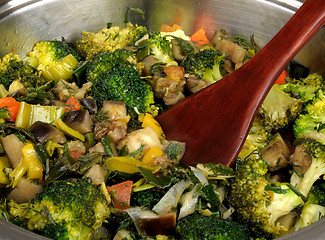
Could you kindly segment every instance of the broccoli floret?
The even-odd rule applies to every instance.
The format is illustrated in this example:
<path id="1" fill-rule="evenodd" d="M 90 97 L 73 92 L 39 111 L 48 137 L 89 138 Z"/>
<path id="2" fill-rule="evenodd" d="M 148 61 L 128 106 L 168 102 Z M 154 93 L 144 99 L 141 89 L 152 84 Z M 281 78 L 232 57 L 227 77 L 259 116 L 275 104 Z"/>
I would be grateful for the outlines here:
<path id="1" fill-rule="evenodd" d="M 325 174 L 325 145 L 316 140 L 305 138 L 301 144 L 306 150 L 306 151 L 312 158 L 311 164 L 310 165 L 307 169 L 303 176 L 299 176 L 301 177 L 295 182 L 295 186 L 304 196 L 308 197 L 308 195 L 311 189 L 314 184 L 319 178 L 320 177 Z"/>
<path id="2" fill-rule="evenodd" d="M 295 121 L 293 126 L 293 130 L 296 138 L 311 137 L 316 138 L 324 144 L 325 144 L 325 127 L 324 129 L 325 123 L 325 95 L 323 90 L 316 91 L 316 95 L 313 101 L 306 105 L 304 109 L 304 113 L 299 116 Z"/>
<path id="3" fill-rule="evenodd" d="M 289 230 L 275 221 L 285 215 L 297 207 L 303 204 L 303 200 L 290 189 L 287 183 L 275 183 L 271 184 L 266 178 L 266 176 L 268 169 L 267 163 L 262 159 L 246 159 L 243 161 L 238 162 L 237 168 L 235 172 L 236 175 L 231 184 L 229 196 L 229 202 L 236 210 L 237 217 L 239 221 L 247 225 L 258 235 L 269 237 L 275 237 L 279 236 L 281 232 L 286 232 Z"/>
<path id="4" fill-rule="evenodd" d="M 270 129 L 266 128 L 263 121 L 260 116 L 257 116 L 254 120 L 251 128 L 248 134 L 241 150 L 238 156 L 239 158 L 244 159 L 249 155 L 251 155 L 251 157 L 258 157 L 258 154 L 250 154 L 253 152 L 257 150 L 258 151 L 265 147 L 271 139 L 272 135 L 270 132 Z"/>
<path id="5" fill-rule="evenodd" d="M 149 51 L 149 52 L 157 61 L 167 65 L 175 65 L 177 66 L 178 64 L 174 59 L 172 55 L 172 46 L 171 41 L 166 38 L 168 37 L 163 35 L 159 32 L 158 32 L 153 31 L 149 33 L 149 38 L 140 43 L 138 47 L 141 51 Z"/>
<path id="6" fill-rule="evenodd" d="M 184 67 L 186 73 L 197 76 L 201 79 L 209 81 L 211 84 L 221 79 L 223 76 L 221 73 L 221 68 L 225 58 L 227 55 L 220 52 L 220 51 L 211 48 L 209 49 L 205 49 L 199 52 L 200 53 L 189 54 L 186 58 L 182 63 L 181 66 Z"/>
<path id="7" fill-rule="evenodd" d="M 118 49 L 110 53 L 108 52 L 99 54 L 90 64 L 87 69 L 87 80 L 91 82 L 93 82 L 97 81 L 97 78 L 99 74 L 111 70 L 115 67 L 129 65 L 134 67 L 135 69 L 137 64 L 134 53 L 130 51 L 121 49 Z"/>
<path id="8" fill-rule="evenodd" d="M 149 208 L 147 209 L 152 209 L 159 201 L 164 195 L 164 192 L 160 191 L 162 190 L 154 189 L 149 189 L 141 191 L 132 193 L 131 205 L 139 206 L 143 206 Z"/>
<path id="9" fill-rule="evenodd" d="M 322 206 L 325 207 L 325 183 L 320 184 L 314 185 L 313 185 L 310 192 L 308 196 L 308 202 L 313 204 L 317 204 Z"/>
<path id="10" fill-rule="evenodd" d="M 18 80 L 22 83 L 24 87 L 29 88 L 36 88 L 46 83 L 45 79 L 41 77 L 40 73 L 38 70 L 31 66 L 26 62 L 20 59 L 18 55 L 11 53 L 6 55 L 5 55 L 0 63 L 0 83 L 8 90 L 9 86 L 13 81 Z"/>
<path id="11" fill-rule="evenodd" d="M 82 59 L 78 52 L 68 43 L 64 40 L 60 41 L 56 40 L 49 41 L 45 40 L 35 44 L 34 48 L 32 50 L 28 55 L 28 57 L 34 59 L 38 62 L 37 69 L 42 72 L 43 77 L 48 80 L 56 80 L 63 79 L 67 80 L 71 78 L 73 73 L 73 70 L 76 69 L 78 64 Z"/>
<path id="12" fill-rule="evenodd" d="M 281 129 L 288 127 L 299 115 L 302 111 L 305 102 L 299 99 L 292 98 L 289 94 L 284 92 L 278 84 L 275 84 L 271 89 L 267 96 L 263 102 L 261 107 L 259 111 L 260 116 L 262 117 L 264 122 L 267 127 L 271 129 L 271 131 L 275 132 Z"/>
<path id="13" fill-rule="evenodd" d="M 321 75 L 317 74 L 318 73 L 314 73 L 309 75 L 305 78 L 297 79 L 288 79 L 290 80 L 286 83 L 280 85 L 281 89 L 287 93 L 290 93 L 292 97 L 297 98 L 299 98 L 307 102 L 311 100 L 315 97 L 315 93 L 320 89 L 324 89 L 324 80 Z"/>
<path id="14" fill-rule="evenodd" d="M 82 59 L 78 52 L 68 43 L 64 40 L 60 41 L 61 40 L 55 40 L 49 41 L 45 40 L 35 44 L 34 48 L 32 50 L 28 55 L 28 56 L 33 57 L 37 59 L 39 63 L 37 69 L 42 70 L 49 66 L 52 66 L 56 64 L 62 60 L 62 59 L 70 54 L 78 61 L 81 61 Z"/>
<path id="15" fill-rule="evenodd" d="M 319 184 L 312 187 L 308 197 L 308 200 L 302 209 L 299 217 L 294 226 L 296 230 L 298 230 L 309 225 L 314 222 L 318 221 L 319 220 L 325 216 L 325 185 L 323 184 Z"/>
<path id="16" fill-rule="evenodd" d="M 99 33 L 93 33 L 84 31 L 82 32 L 83 38 L 76 42 L 76 48 L 82 55 L 86 60 L 91 60 L 95 58 L 99 53 L 108 52 L 113 52 L 114 50 L 122 48 L 126 46 L 132 46 L 138 40 L 146 34 L 147 30 L 144 26 L 133 25 L 130 23 L 128 23 L 125 28 L 120 29 L 117 25 L 109 28 L 103 28 Z"/>
<path id="17" fill-rule="evenodd" d="M 91 96 L 96 99 L 100 106 L 104 100 L 122 101 L 126 104 L 128 112 L 132 119 L 137 119 L 138 114 L 148 112 L 152 113 L 155 117 L 157 114 L 156 109 L 153 104 L 154 104 L 154 96 L 150 86 L 145 82 L 141 79 L 139 74 L 132 66 L 126 65 L 128 66 L 119 66 L 103 73 L 99 74 L 92 86 Z"/>
<path id="18" fill-rule="evenodd" d="M 65 180 L 59 180 L 47 186 L 46 188 L 27 204 L 23 206 L 16 204 L 12 206 L 10 211 L 13 216 L 18 216 L 28 230 L 32 231 L 53 239 L 92 239 L 95 230 L 101 226 L 103 221 L 109 216 L 109 212 L 107 200 L 98 188 L 85 179 L 67 179 Z"/>
<path id="19" fill-rule="evenodd" d="M 176 228 L 176 232 L 180 239 L 187 240 L 210 240 L 214 239 L 227 240 L 240 240 L 251 239 L 250 234 L 250 230 L 245 226 L 237 222 L 218 218 L 212 215 L 211 216 L 207 216 L 196 214 L 192 214 L 180 219 L 177 223 Z"/>

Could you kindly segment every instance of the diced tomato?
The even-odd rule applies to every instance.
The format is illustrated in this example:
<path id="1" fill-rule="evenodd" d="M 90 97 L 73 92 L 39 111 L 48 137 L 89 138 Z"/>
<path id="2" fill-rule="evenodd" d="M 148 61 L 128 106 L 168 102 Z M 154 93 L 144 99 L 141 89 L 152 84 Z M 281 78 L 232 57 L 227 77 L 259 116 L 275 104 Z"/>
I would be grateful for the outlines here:
<path id="1" fill-rule="evenodd" d="M 289 75 L 287 71 L 283 70 L 283 71 L 276 81 L 275 84 L 281 84 L 286 83 L 286 77 Z"/>
<path id="2" fill-rule="evenodd" d="M 75 159 L 77 159 L 82 156 L 84 155 L 84 153 L 76 150 L 71 150 L 73 151 L 68 151 L 70 152 L 70 156 Z"/>
<path id="3" fill-rule="evenodd" d="M 129 208 L 130 204 L 130 203 L 132 188 L 133 181 L 124 181 L 124 182 L 113 185 L 107 188 L 107 189 L 109 193 L 113 191 L 115 191 L 114 197 L 112 197 L 112 202 L 115 208 L 123 210 Z"/>
<path id="4" fill-rule="evenodd" d="M 201 28 L 191 36 L 191 41 L 198 42 L 199 45 L 206 44 L 210 43 L 209 42 L 209 41 L 207 37 L 204 29 L 202 28 Z"/>
<path id="5" fill-rule="evenodd" d="M 0 108 L 6 107 L 10 114 L 11 118 L 6 120 L 11 121 L 14 122 L 15 121 L 19 110 L 20 104 L 21 103 L 17 101 L 12 97 L 3 97 L 5 98 L 0 98 Z"/>
<path id="6" fill-rule="evenodd" d="M 81 105 L 78 99 L 73 96 L 71 96 L 66 102 L 66 112 L 71 111 L 73 111 L 80 110 L 82 106 Z"/>
<path id="7" fill-rule="evenodd" d="M 164 67 L 164 71 L 168 77 L 169 77 L 174 80 L 181 80 L 182 76 L 183 77 L 185 73 L 185 71 L 183 67 L 175 66 L 171 65 L 171 66 Z"/>

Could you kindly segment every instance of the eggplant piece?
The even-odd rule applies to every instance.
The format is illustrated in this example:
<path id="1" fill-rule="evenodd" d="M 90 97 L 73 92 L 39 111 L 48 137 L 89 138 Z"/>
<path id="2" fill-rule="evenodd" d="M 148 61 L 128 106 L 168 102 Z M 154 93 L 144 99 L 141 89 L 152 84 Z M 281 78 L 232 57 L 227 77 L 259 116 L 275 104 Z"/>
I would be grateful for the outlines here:
<path id="1" fill-rule="evenodd" d="M 92 121 L 89 113 L 88 110 L 84 109 L 80 109 L 82 110 L 72 111 L 71 111 L 65 114 L 62 120 L 66 124 L 71 128 L 77 131 L 82 134 L 84 134 L 92 131 Z"/>
<path id="2" fill-rule="evenodd" d="M 171 39 L 172 47 L 172 54 L 175 59 L 179 61 L 180 61 L 184 60 L 187 55 L 190 54 L 199 52 L 199 46 L 197 42 L 187 41 L 183 40 L 185 44 L 188 44 L 191 48 L 191 46 L 193 47 L 193 51 L 187 53 L 183 51 L 183 47 L 181 43 L 177 39 L 173 38 L 175 39 Z"/>
<path id="3" fill-rule="evenodd" d="M 104 183 L 108 172 L 104 167 L 103 167 L 98 164 L 94 164 L 86 173 L 85 176 L 91 179 L 93 184 L 98 185 L 100 185 L 103 181 Z"/>
<path id="4" fill-rule="evenodd" d="M 295 149 L 294 153 L 290 156 L 290 162 L 296 172 L 302 175 L 304 175 L 307 170 L 309 167 L 312 161 L 312 157 L 307 153 L 305 148 L 301 146 L 297 146 Z"/>
<path id="5" fill-rule="evenodd" d="M 28 203 L 31 199 L 35 198 L 36 194 L 42 191 L 43 186 L 35 183 L 35 182 L 27 180 L 28 179 L 21 177 L 17 185 L 8 195 L 9 198 L 13 200 L 17 203 L 19 204 L 24 203 Z"/>
<path id="6" fill-rule="evenodd" d="M 97 114 L 98 109 L 97 107 L 96 100 L 92 98 L 81 98 L 83 99 L 79 99 L 81 105 L 85 107 L 89 112 L 92 115 Z"/>
<path id="7" fill-rule="evenodd" d="M 152 75 L 151 70 L 151 66 L 153 66 L 153 65 L 158 63 L 158 61 L 151 55 L 147 55 L 146 57 L 141 60 L 141 62 L 142 62 L 144 66 L 143 70 L 143 74 L 146 76 L 148 76 Z"/>
<path id="8" fill-rule="evenodd" d="M 260 156 L 267 162 L 269 171 L 273 172 L 278 170 L 289 165 L 289 157 L 291 153 L 290 150 L 280 134 L 276 134 L 268 144 L 265 148 L 261 149 Z"/>
<path id="9" fill-rule="evenodd" d="M 151 217 L 147 218 L 145 217 L 140 219 L 140 225 L 145 231 L 148 236 L 164 235 L 168 236 L 173 234 L 176 224 L 176 213 L 174 212 L 170 212 L 172 213 L 167 213 L 162 215 L 155 218 L 151 218 Z"/>
<path id="10" fill-rule="evenodd" d="M 14 168 L 18 165 L 20 161 L 23 157 L 22 151 L 21 151 L 24 146 L 24 143 L 21 141 L 19 139 L 15 134 L 11 134 L 1 139 L 2 144 L 6 154 L 9 160 L 11 166 Z"/>
<path id="11" fill-rule="evenodd" d="M 66 142 L 66 139 L 63 132 L 56 128 L 46 123 L 40 121 L 36 121 L 32 126 L 30 126 L 29 130 L 39 142 L 43 144 L 45 142 L 50 139 L 51 139 L 60 144 L 62 144 Z"/>

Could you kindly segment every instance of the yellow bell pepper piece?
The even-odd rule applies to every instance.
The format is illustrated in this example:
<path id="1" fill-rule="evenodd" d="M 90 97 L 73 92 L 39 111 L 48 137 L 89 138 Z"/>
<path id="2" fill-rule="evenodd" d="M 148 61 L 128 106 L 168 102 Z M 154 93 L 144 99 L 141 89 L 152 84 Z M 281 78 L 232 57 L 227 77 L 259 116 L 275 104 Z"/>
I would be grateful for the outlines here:
<path id="1" fill-rule="evenodd" d="M 166 139 L 165 135 L 160 125 L 151 114 L 147 113 L 146 113 L 143 119 L 142 126 L 143 128 L 147 127 L 151 127 L 156 133 L 158 136 L 160 140 L 162 140 Z"/>
<path id="2" fill-rule="evenodd" d="M 146 164 L 132 157 L 128 157 L 121 156 L 117 157 L 112 157 L 105 160 L 104 166 L 107 170 L 112 171 L 116 171 L 133 174 L 133 173 L 137 173 L 140 171 L 136 168 L 139 166 L 146 168 L 154 172 L 155 172 L 160 169 L 158 168 L 160 167 L 154 167 Z"/>
<path id="3" fill-rule="evenodd" d="M 144 155 L 142 159 L 142 162 L 146 164 L 150 164 L 148 165 L 154 164 L 154 159 L 157 157 L 161 156 L 163 153 L 162 149 L 160 147 L 154 146 L 156 147 L 151 147 Z"/>
<path id="4" fill-rule="evenodd" d="M 33 180 L 37 179 L 40 181 L 42 181 L 43 177 L 43 167 L 40 161 L 37 156 L 36 152 L 32 144 L 31 143 L 27 143 L 22 149 L 23 158 L 22 159 L 23 164 L 27 166 L 28 170 L 27 171 L 27 179 L 29 180 Z"/>
<path id="5" fill-rule="evenodd" d="M 73 137 L 77 138 L 83 142 L 85 142 L 85 138 L 82 134 L 75 130 L 71 128 L 67 125 L 60 119 L 56 119 L 53 123 L 56 127 L 60 129 L 66 134 L 72 137 Z"/>
<path id="6" fill-rule="evenodd" d="M 9 179 L 5 173 L 5 171 L 4 173 L 5 168 L 9 168 L 10 166 L 9 162 L 6 156 L 2 156 L 4 157 L 0 157 L 0 184 L 6 184 L 6 185 L 10 183 Z"/>

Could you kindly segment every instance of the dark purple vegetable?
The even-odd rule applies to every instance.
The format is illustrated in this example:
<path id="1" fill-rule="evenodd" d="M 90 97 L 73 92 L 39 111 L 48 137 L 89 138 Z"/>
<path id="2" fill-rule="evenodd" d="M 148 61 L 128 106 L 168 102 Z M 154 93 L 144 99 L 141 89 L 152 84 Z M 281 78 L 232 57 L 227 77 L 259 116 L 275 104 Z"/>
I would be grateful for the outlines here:
<path id="1" fill-rule="evenodd" d="M 98 110 L 96 102 L 96 100 L 92 98 L 81 98 L 83 99 L 79 99 L 81 105 L 85 107 L 87 110 L 88 108 L 88 110 L 91 115 L 96 114 Z"/>
<path id="2" fill-rule="evenodd" d="M 43 143 L 48 140 L 51 139 L 55 141 L 60 144 L 66 142 L 66 139 L 63 132 L 56 128 L 46 123 L 40 121 L 36 121 L 32 126 L 30 126 L 29 130 L 40 143 Z"/>
<path id="3" fill-rule="evenodd" d="M 82 110 L 72 111 L 71 111 L 65 114 L 62 120 L 71 128 L 81 133 L 82 134 L 84 134 L 92 131 L 92 121 L 89 113 L 88 110 L 84 109 L 80 109 Z"/>

